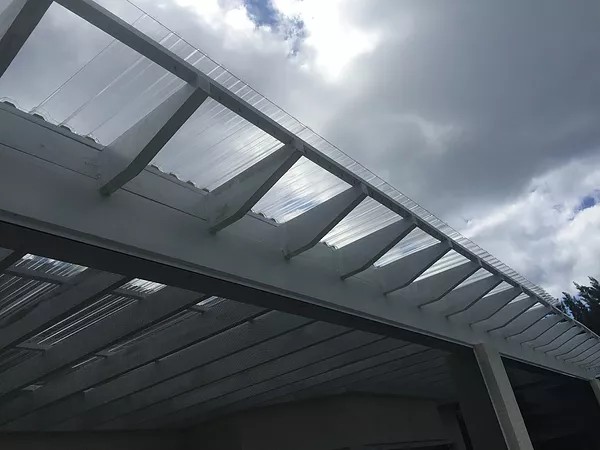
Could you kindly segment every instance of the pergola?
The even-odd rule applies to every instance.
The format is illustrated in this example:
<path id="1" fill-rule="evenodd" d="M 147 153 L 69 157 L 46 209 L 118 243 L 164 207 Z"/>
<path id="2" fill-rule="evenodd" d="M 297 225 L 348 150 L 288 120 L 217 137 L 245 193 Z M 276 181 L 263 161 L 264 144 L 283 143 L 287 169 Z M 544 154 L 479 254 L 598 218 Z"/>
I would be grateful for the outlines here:
<path id="1" fill-rule="evenodd" d="M 189 425 L 219 415 L 279 402 L 300 400 L 353 389 L 405 393 L 443 400 L 458 395 L 445 361 L 449 354 L 475 356 L 508 448 L 531 448 L 505 371 L 502 359 L 594 382 L 600 360 L 600 337 L 556 308 L 554 299 L 356 162 L 146 14 L 131 18 L 119 17 L 91 0 L 10 0 L 0 14 L 0 128 L 0 371 L 0 431 L 154 429 Z M 28 107 L 26 80 L 20 80 L 30 47 L 50 16 L 72 14 L 96 27 L 90 32 L 106 34 L 107 44 L 84 65 Z"/>

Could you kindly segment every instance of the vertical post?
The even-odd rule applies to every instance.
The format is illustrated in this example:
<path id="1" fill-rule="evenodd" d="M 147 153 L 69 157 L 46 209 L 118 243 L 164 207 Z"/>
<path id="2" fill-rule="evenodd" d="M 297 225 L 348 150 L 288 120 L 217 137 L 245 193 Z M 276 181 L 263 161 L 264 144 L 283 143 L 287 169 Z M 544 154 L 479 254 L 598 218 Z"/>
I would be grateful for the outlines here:
<path id="1" fill-rule="evenodd" d="M 531 441 L 500 355 L 492 348 L 483 344 L 476 344 L 472 355 L 465 354 L 455 355 L 452 360 L 451 364 L 458 392 L 461 407 L 473 446 L 475 450 L 534 450 Z"/>
<path id="2" fill-rule="evenodd" d="M 590 380 L 590 384 L 594 393 L 596 399 L 600 407 L 600 380 L 598 379 L 592 379 L 594 380 Z"/>

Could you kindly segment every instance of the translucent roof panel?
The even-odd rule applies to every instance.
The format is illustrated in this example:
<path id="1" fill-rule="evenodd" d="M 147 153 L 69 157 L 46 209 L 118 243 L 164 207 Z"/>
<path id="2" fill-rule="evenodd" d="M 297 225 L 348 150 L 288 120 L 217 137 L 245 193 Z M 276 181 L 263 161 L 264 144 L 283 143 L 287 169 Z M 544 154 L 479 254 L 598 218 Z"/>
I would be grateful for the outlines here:
<path id="1" fill-rule="evenodd" d="M 98 322 L 106 319 L 137 301 L 128 297 L 109 294 L 103 296 L 98 300 L 42 331 L 28 340 L 28 342 L 40 345 L 52 346 L 64 340 L 73 336 Z"/>
<path id="2" fill-rule="evenodd" d="M 212 99 L 209 99 L 192 115 L 152 161 L 162 171 L 176 174 L 180 179 L 192 181 L 197 187 L 212 190 L 257 162 L 283 145 L 277 140 Z"/>
<path id="3" fill-rule="evenodd" d="M 499 293 L 512 288 L 514 287 L 510 284 L 504 281 L 502 281 L 502 282 L 488 293 L 485 297 Z"/>
<path id="4" fill-rule="evenodd" d="M 301 158 L 273 187 L 254 207 L 252 210 L 280 223 L 286 222 L 320 204 L 351 187 L 346 183 L 307 159 Z"/>
<path id="5" fill-rule="evenodd" d="M 484 269 L 479 269 L 472 275 L 454 289 L 458 289 L 469 285 L 475 282 L 492 276 L 492 274 L 486 270 Z"/>
<path id="6" fill-rule="evenodd" d="M 451 250 L 437 261 L 415 280 L 416 281 L 421 280 L 459 266 L 469 261 L 468 259 L 453 250 Z"/>
<path id="7" fill-rule="evenodd" d="M 202 300 L 195 305 L 203 308 L 207 309 L 217 305 L 224 302 L 228 301 L 227 299 L 220 297 L 214 296 L 212 296 Z"/>
<path id="8" fill-rule="evenodd" d="M 343 247 L 401 219 L 400 216 L 382 205 L 371 198 L 367 198 L 347 216 L 322 239 L 322 241 L 337 248 Z"/>
<path id="9" fill-rule="evenodd" d="M 373 264 L 377 267 L 383 266 L 401 258 L 431 246 L 437 244 L 439 241 L 420 229 L 416 228 L 378 260 Z"/>
<path id="10" fill-rule="evenodd" d="M 64 277 L 68 278 L 76 275 L 84 271 L 87 267 L 44 257 L 31 254 L 27 254 L 14 264 L 14 267 L 30 270 L 45 274 Z"/>
<path id="11" fill-rule="evenodd" d="M 78 17 L 54 2 L 0 81 L 0 99 L 11 101 L 21 109 L 41 116 L 51 123 L 62 125 L 81 135 L 91 136 L 107 145 L 145 115 L 184 83 L 172 74 Z M 144 16 L 137 19 L 140 27 L 150 34 L 154 34 L 158 42 L 168 49 L 173 49 L 182 43 L 181 39 L 169 33 L 152 33 L 154 22 Z M 72 30 L 77 30 L 77 35 L 86 37 L 85 45 L 73 38 Z M 39 57 L 38 53 L 44 53 L 44 58 Z M 46 64 L 48 60 L 54 61 L 51 65 Z"/>
<path id="12" fill-rule="evenodd" d="M 136 278 L 126 283 L 122 286 L 122 290 L 129 290 L 143 296 L 153 294 L 159 291 L 165 287 L 166 285 L 146 280 Z"/>
<path id="13" fill-rule="evenodd" d="M 13 276 L 6 274 L 0 274 L 0 325 L 8 318 L 14 314 L 25 311 L 40 301 L 43 296 L 57 288 L 56 284 Z"/>

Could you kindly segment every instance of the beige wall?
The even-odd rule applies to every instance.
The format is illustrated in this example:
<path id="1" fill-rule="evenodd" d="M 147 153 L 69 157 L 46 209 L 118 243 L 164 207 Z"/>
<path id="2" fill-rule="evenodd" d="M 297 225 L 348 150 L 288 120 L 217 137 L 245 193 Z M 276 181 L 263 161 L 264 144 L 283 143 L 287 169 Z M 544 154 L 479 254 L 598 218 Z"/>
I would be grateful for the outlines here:
<path id="1" fill-rule="evenodd" d="M 202 445 L 203 442 L 229 440 L 227 449 L 260 450 L 331 450 L 362 445 L 404 442 L 451 442 L 452 438 L 442 420 L 435 402 L 416 399 L 350 395 L 307 402 L 283 404 L 235 415 L 214 423 L 198 427 L 192 432 L 189 447 L 193 449 L 207 449 L 212 447 Z M 222 440 L 217 436 L 223 431 Z"/>

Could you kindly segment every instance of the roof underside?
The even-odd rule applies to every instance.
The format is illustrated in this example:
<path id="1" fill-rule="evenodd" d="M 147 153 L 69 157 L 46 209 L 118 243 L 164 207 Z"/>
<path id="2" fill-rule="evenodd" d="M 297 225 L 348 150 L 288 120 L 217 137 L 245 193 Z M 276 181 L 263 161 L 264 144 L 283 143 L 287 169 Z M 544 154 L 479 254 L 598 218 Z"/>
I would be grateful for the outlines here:
<path id="1" fill-rule="evenodd" d="M 116 11 L 123 21 L 89 0 L 64 0 L 55 2 L 13 2 L 1 13 L 15 20 L 0 42 L 23 41 L 19 53 L 0 55 L 0 96 L 6 103 L 0 107 L 0 148 L 5 155 L 26 154 L 79 175 L 105 194 L 136 191 L 135 207 L 143 208 L 146 199 L 198 220 L 222 261 L 196 263 L 212 274 L 219 273 L 309 304 L 339 291 L 338 312 L 357 315 L 352 296 L 367 309 L 376 303 L 377 312 L 362 310 L 368 319 L 468 346 L 481 339 L 493 339 L 505 356 L 585 378 L 593 376 L 600 359 L 599 337 L 557 310 L 550 296 L 433 216 L 139 9 Z M 446 352 L 384 336 L 242 303 L 261 303 L 244 297 L 230 300 L 201 293 L 216 290 L 201 287 L 193 291 L 31 255 L 25 242 L 0 251 L 0 369 L 2 373 L 0 423 L 6 429 L 134 428 L 166 424 L 281 401 L 335 393 L 343 389 L 374 391 L 388 385 L 395 392 L 449 400 L 455 395 L 444 363 Z M 119 240 L 118 220 L 80 224 L 66 212 L 53 222 L 41 212 L 25 213 L 7 199 L 1 221 L 13 224 L 17 216 L 84 233 L 96 247 Z M 250 264 L 234 270 L 236 255 L 225 250 L 228 242 L 252 236 L 238 246 L 254 256 L 257 267 L 265 259 L 288 276 L 261 278 Z M 42 48 L 56 62 L 77 53 L 76 66 L 60 65 L 36 69 L 35 52 Z M 57 24 L 85 29 L 92 43 L 87 46 L 56 30 Z M 385 309 L 391 303 L 414 313 L 415 323 L 403 322 L 405 313 L 395 321 Z M 75 204 L 59 194 L 59 183 L 38 194 L 64 199 L 63 209 Z M 432 331 L 421 317 L 452 324 L 448 331 Z M 314 298 L 294 286 L 302 274 L 310 281 Z M 155 234 L 154 243 L 177 239 L 177 233 Z M 277 241 L 277 250 L 251 247 L 267 241 Z M 103 208 L 119 207 L 112 197 L 100 199 Z M 6 175 L 28 165 L 19 161 L 14 167 L 5 164 Z M 140 190 L 168 180 L 169 189 Z M 32 167 L 22 179 L 40 182 Z M 42 142 L 69 142 L 65 145 L 34 145 L 38 135 Z M 194 258 L 208 258 L 208 247 L 200 247 Z M 12 130 L 27 127 L 31 142 Z M 319 281 L 310 270 L 332 276 Z M 197 270 L 182 256 L 186 270 Z M 37 82 L 42 69 L 48 83 Z M 0 176 L 10 189 L 10 176 Z M 96 234 L 85 227 L 102 226 Z M 144 230 L 161 225 L 146 223 Z M 36 161 L 35 170 L 47 170 Z"/>

